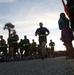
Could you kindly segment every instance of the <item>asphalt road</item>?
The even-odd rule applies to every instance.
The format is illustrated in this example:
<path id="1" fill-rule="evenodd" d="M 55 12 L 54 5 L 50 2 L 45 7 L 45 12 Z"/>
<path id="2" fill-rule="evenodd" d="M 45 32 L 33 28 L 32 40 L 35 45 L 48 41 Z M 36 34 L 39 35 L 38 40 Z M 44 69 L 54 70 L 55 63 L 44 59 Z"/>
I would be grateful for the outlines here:
<path id="1" fill-rule="evenodd" d="M 39 59 L 33 60 L 20 61 L 8 62 L 0 62 L 0 75 L 74 75 L 74 72 L 70 64 L 65 58 L 66 57 L 58 57 L 54 58 L 47 58 L 43 60 Z"/>

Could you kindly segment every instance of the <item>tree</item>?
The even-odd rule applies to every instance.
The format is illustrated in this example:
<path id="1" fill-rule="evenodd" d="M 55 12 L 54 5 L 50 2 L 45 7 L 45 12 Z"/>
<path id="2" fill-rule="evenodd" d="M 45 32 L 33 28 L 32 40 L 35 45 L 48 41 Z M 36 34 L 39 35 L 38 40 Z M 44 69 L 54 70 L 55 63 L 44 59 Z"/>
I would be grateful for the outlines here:
<path id="1" fill-rule="evenodd" d="M 9 22 L 10 23 L 6 23 L 3 28 L 4 30 L 7 29 L 8 31 L 8 35 L 10 38 L 10 34 L 12 30 L 12 28 L 13 30 L 15 26 L 11 23 Z"/>
<path id="2" fill-rule="evenodd" d="M 6 23 L 3 28 L 4 30 L 7 29 L 8 31 L 8 38 L 10 38 L 11 34 L 10 34 L 12 30 L 13 30 L 15 26 L 11 23 L 9 22 L 10 23 Z M 9 47 L 9 52 L 10 50 L 10 45 Z"/>

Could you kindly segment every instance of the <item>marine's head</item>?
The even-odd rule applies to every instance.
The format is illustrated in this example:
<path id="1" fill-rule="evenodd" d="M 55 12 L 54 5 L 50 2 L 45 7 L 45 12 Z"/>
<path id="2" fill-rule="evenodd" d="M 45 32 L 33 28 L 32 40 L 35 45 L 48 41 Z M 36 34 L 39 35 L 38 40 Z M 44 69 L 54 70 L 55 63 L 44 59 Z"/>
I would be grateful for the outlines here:
<path id="1" fill-rule="evenodd" d="M 43 27 L 43 23 L 41 21 L 39 24 L 40 28 Z"/>

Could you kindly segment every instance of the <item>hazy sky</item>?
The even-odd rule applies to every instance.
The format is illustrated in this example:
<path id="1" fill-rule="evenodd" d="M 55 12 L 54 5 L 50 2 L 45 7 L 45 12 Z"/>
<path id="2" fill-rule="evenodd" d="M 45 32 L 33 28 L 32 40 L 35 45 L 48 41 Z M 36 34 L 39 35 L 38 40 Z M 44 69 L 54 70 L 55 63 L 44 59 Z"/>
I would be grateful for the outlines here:
<path id="1" fill-rule="evenodd" d="M 64 11 L 63 6 L 61 0 L 0 0 L 0 35 L 3 35 L 5 40 L 6 39 L 8 38 L 8 32 L 7 30 L 3 30 L 4 25 L 9 22 L 10 22 L 15 25 L 15 30 L 17 31 L 17 35 L 18 34 L 20 39 L 23 39 L 25 34 L 26 36 L 27 34 L 27 36 L 30 40 L 31 43 L 33 38 L 34 40 L 35 38 L 35 40 L 38 44 L 38 37 L 35 36 L 35 31 L 39 26 L 39 22 L 43 22 L 45 28 L 46 26 L 49 29 L 50 33 L 51 34 L 47 37 L 48 41 L 47 39 L 47 46 L 49 43 L 51 38 L 55 43 L 56 44 L 55 46 L 55 50 L 63 50 L 66 48 L 62 45 L 64 44 L 60 41 L 60 38 L 61 34 L 59 28 L 58 29 L 58 24 L 59 14 Z"/>

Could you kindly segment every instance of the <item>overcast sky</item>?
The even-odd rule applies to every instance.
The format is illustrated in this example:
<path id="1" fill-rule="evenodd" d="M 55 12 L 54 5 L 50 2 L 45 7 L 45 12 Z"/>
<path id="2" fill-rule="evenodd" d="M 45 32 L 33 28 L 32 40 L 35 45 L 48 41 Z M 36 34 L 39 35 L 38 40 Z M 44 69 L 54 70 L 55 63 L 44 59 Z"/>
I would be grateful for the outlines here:
<path id="1" fill-rule="evenodd" d="M 15 29 L 18 35 L 19 35 L 19 39 L 23 39 L 25 34 L 26 36 L 27 34 L 27 36 L 30 40 L 31 43 L 33 38 L 34 40 L 35 38 L 35 40 L 38 44 L 38 37 L 35 36 L 35 31 L 39 26 L 39 22 L 43 22 L 45 28 L 46 26 L 49 29 L 50 33 L 51 34 L 47 37 L 48 41 L 47 39 L 47 46 L 49 43 L 51 38 L 55 43 L 56 44 L 55 46 L 55 50 L 65 50 L 65 46 L 64 48 L 62 41 L 60 41 L 60 37 L 61 35 L 60 31 L 58 27 L 58 24 L 59 14 L 64 11 L 64 10 L 61 0 L 0 0 L 0 35 L 3 35 L 5 40 L 6 39 L 8 38 L 8 32 L 7 30 L 3 30 L 4 25 L 9 22 L 15 25 Z"/>

